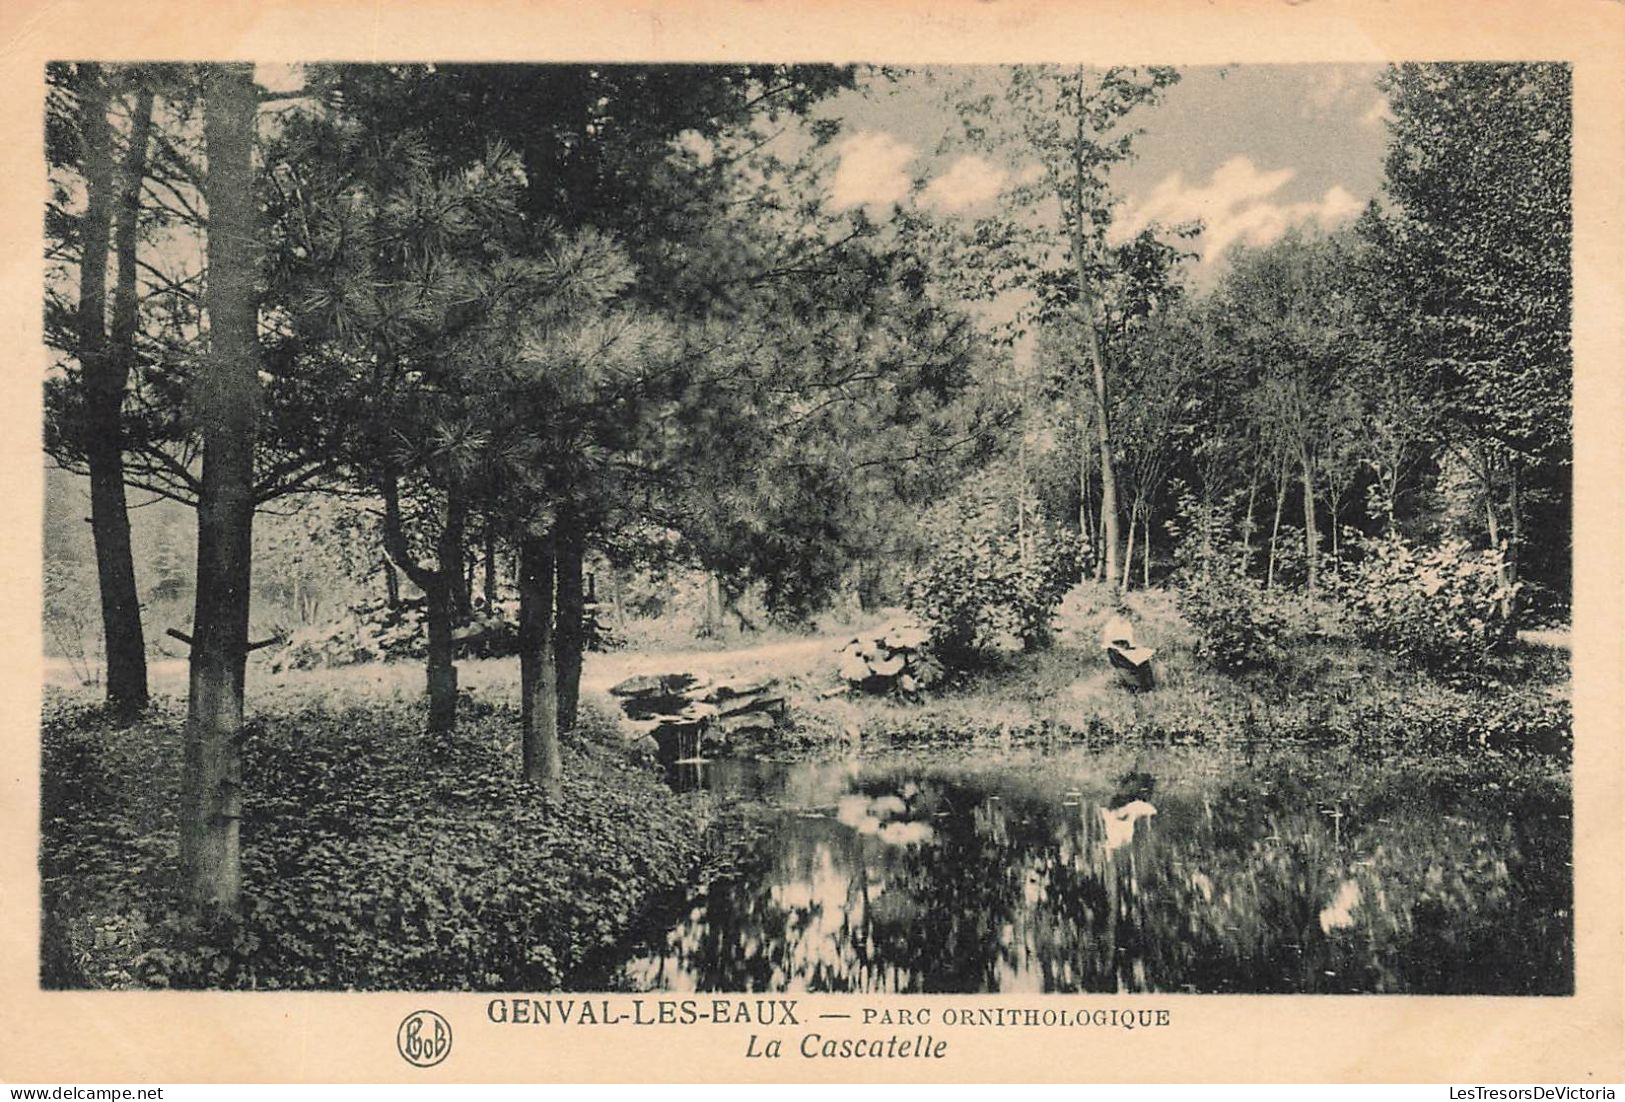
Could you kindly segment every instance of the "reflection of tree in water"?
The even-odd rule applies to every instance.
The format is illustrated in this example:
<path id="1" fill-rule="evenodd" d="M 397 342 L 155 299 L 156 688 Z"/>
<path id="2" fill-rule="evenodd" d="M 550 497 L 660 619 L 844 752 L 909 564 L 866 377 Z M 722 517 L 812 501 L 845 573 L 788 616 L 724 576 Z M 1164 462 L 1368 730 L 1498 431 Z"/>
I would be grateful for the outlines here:
<path id="1" fill-rule="evenodd" d="M 708 990 L 931 991 L 1560 991 L 1569 989 L 1569 839 L 1559 797 L 1527 793 L 1465 792 L 1348 763 L 1314 772 L 1287 759 L 1261 763 L 1201 794 L 1165 794 L 1129 844 L 1108 849 L 1101 812 L 1110 790 L 1066 795 L 1004 775 L 899 772 L 855 779 L 836 817 L 785 816 L 768 831 L 755 861 L 711 890 L 668 940 L 665 953 L 635 965 L 633 979 L 651 985 Z"/>

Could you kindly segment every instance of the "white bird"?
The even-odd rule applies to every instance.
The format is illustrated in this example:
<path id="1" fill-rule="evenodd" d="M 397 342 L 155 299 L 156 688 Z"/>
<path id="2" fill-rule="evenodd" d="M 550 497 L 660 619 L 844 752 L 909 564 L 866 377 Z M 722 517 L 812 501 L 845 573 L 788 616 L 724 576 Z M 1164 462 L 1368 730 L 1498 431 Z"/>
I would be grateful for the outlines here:
<path id="1" fill-rule="evenodd" d="M 1354 925 L 1353 910 L 1361 903 L 1362 895 L 1358 882 L 1350 879 L 1343 882 L 1329 906 L 1320 911 L 1319 920 L 1323 933 L 1329 934 L 1335 930 L 1347 928 Z"/>
<path id="2" fill-rule="evenodd" d="M 1132 841 L 1137 823 L 1141 820 L 1157 814 L 1157 809 L 1146 800 L 1136 799 L 1116 808 L 1102 808 L 1100 812 L 1105 832 L 1105 848 L 1108 855 Z"/>

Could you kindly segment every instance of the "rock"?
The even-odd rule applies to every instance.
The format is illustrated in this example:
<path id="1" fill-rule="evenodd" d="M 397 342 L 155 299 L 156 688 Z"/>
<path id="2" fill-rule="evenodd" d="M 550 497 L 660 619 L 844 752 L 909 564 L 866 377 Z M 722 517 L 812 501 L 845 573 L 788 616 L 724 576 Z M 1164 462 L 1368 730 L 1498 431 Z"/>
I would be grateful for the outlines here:
<path id="1" fill-rule="evenodd" d="M 635 742 L 643 738 L 649 737 L 661 726 L 663 721 L 659 718 L 645 719 L 637 719 L 629 717 L 623 717 L 620 722 L 620 729 L 626 741 Z"/>
<path id="2" fill-rule="evenodd" d="M 785 703 L 785 698 L 781 696 L 771 696 L 764 693 L 749 696 L 721 697 L 714 703 L 720 714 L 728 715 L 754 711 L 770 711 L 782 709 Z"/>
<path id="3" fill-rule="evenodd" d="M 752 681 L 718 685 L 714 691 L 714 702 L 719 702 L 735 698 L 755 695 L 776 687 L 778 683 L 775 678 L 764 678 Z"/>
<path id="4" fill-rule="evenodd" d="M 721 716 L 717 721 L 717 727 L 726 734 L 732 734 L 744 731 L 766 731 L 774 729 L 778 724 L 774 716 L 758 712 L 747 712 L 738 714 Z"/>
<path id="5" fill-rule="evenodd" d="M 686 673 L 661 675 L 635 675 L 613 686 L 608 690 L 611 695 L 623 697 L 631 697 L 651 695 L 680 695 L 696 684 L 697 680 L 693 675 Z"/>
<path id="6" fill-rule="evenodd" d="M 787 711 L 785 697 L 774 692 L 779 682 L 769 677 L 721 683 L 697 679 L 689 673 L 632 676 L 609 689 L 620 701 L 626 727 L 632 738 L 651 737 L 661 746 L 663 755 L 700 753 L 708 731 L 722 737 L 742 731 L 771 731 L 779 725 Z"/>

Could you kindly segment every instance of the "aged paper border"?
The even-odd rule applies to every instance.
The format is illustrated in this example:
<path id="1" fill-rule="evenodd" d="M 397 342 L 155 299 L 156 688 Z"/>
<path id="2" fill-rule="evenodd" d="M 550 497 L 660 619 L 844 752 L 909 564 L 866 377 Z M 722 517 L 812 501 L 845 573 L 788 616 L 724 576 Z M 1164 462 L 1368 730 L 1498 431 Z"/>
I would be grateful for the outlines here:
<path id="1" fill-rule="evenodd" d="M 0 1081 L 23 1082 L 1037 1081 L 1154 1082 L 1349 1081 L 1618 1083 L 1625 1075 L 1625 954 L 1622 950 L 1625 778 L 1622 750 L 1621 546 L 1625 275 L 1625 4 L 1604 0 L 1381 2 L 1286 0 L 1043 3 L 1036 0 L 820 0 L 578 3 L 561 0 L 267 0 L 263 4 L 90 0 L 14 3 L 0 13 L 0 147 L 5 153 L 0 261 L 3 266 L 0 467 L 8 515 L 0 530 L 4 750 L 0 767 Z M 1512 59 L 1570 60 L 1575 66 L 1576 569 L 1575 764 L 1577 995 L 1561 998 L 1251 996 L 803 998 L 803 1013 L 877 1006 L 1166 1007 L 1173 1023 L 1162 1030 L 934 1029 L 952 1040 L 944 1061 L 800 1060 L 743 1060 L 748 1027 L 513 1027 L 488 1024 L 480 994 L 41 993 L 37 980 L 37 809 L 41 491 L 39 388 L 45 358 L 40 339 L 43 63 L 53 58 L 266 60 L 443 58 L 505 60 L 881 60 L 901 63 L 1054 60 L 1178 63 Z M 427 1071 L 408 1066 L 394 1050 L 396 1024 L 422 1005 L 449 1017 L 457 1031 L 452 1057 Z M 863 1035 L 856 1022 L 819 1024 L 828 1035 Z"/>

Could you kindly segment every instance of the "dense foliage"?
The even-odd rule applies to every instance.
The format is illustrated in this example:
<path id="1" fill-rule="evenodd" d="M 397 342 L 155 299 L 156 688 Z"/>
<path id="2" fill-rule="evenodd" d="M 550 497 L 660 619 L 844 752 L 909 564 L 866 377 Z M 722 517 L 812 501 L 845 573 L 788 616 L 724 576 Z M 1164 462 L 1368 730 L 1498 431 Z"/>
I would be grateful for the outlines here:
<path id="1" fill-rule="evenodd" d="M 1029 650 L 1049 643 L 1051 617 L 1067 589 L 1076 581 L 1079 547 L 1076 535 L 1032 519 L 1023 524 L 999 497 L 997 484 L 985 482 L 968 486 L 958 497 L 937 509 L 928 523 L 930 549 L 908 582 L 907 605 L 929 633 L 933 653 L 948 666 L 963 666 L 1011 636 Z"/>
<path id="2" fill-rule="evenodd" d="M 503 709 L 467 707 L 450 759 L 429 754 L 417 708 L 401 704 L 338 707 L 281 695 L 250 723 L 245 756 L 245 905 L 241 915 L 200 931 L 183 922 L 176 895 L 174 784 L 179 772 L 176 716 L 163 705 L 131 727 L 100 710 L 59 703 L 49 708 L 43 726 L 42 876 L 44 896 L 43 981 L 46 986 L 415 989 L 544 989 L 563 985 L 612 945 L 658 894 L 681 884 L 698 857 L 700 806 L 679 798 L 603 741 L 615 736 L 597 720 L 566 749 L 569 766 L 559 797 L 543 799 L 517 779 L 511 747 L 513 720 Z"/>
<path id="3" fill-rule="evenodd" d="M 1231 559 L 1227 563 L 1204 574 L 1181 577 L 1178 586 L 1180 609 L 1195 631 L 1195 653 L 1224 673 L 1279 672 L 1288 665 L 1292 649 L 1303 641 L 1308 616 L 1303 597 L 1288 591 L 1270 589 L 1243 570 Z"/>
<path id="4" fill-rule="evenodd" d="M 1345 572 L 1340 588 L 1351 624 L 1361 641 L 1440 673 L 1482 666 L 1486 658 L 1509 645 L 1516 631 L 1506 613 L 1516 585 L 1507 583 L 1503 554 L 1499 549 L 1474 552 L 1457 540 L 1429 549 L 1415 548 L 1396 536 L 1363 543 L 1364 558 Z"/>
<path id="5" fill-rule="evenodd" d="M 852 683 L 890 687 L 919 708 L 1045 658 L 1066 589 L 1094 578 L 1102 619 L 1142 596 L 1177 602 L 1157 650 L 1158 717 L 1113 724 L 1110 671 L 1079 674 L 1076 648 L 1021 699 L 1052 711 L 1007 722 L 990 709 L 930 730 L 1069 733 L 1178 742 L 1296 740 L 1429 754 L 1567 753 L 1568 707 L 1557 693 L 1517 689 L 1518 627 L 1567 615 L 1571 491 L 1570 70 L 1555 64 L 1396 65 L 1376 83 L 1391 113 L 1383 194 L 1351 226 L 1328 214 L 1255 228 L 1189 267 L 1202 226 L 1138 221 L 1111 181 L 1181 75 L 1172 69 L 1027 66 L 949 73 L 786 65 L 528 66 L 309 64 L 300 91 L 267 99 L 247 62 L 190 65 L 52 64 L 48 73 L 46 453 L 90 484 L 91 543 L 49 564 L 45 594 L 54 652 L 89 682 L 95 653 L 120 716 L 48 706 L 44 737 L 45 979 L 50 986 L 541 988 L 572 982 L 695 863 L 694 811 L 600 739 L 579 706 L 584 650 L 604 640 L 593 589 L 667 609 L 703 585 L 699 635 L 715 642 L 726 611 L 800 629 L 846 594 L 865 613 L 903 596 L 951 677 L 931 691 L 891 643 L 850 653 Z M 892 208 L 838 198 L 843 108 L 893 81 L 942 95 L 943 144 Z M 424 658 L 429 709 L 322 707 L 272 695 L 244 726 L 247 654 L 289 631 L 276 670 Z M 189 719 L 147 710 L 147 649 L 191 646 Z M 470 656 L 520 658 L 517 712 L 460 697 L 456 662 Z M 951 159 L 996 181 L 983 200 L 947 201 L 927 181 Z M 161 539 L 131 520 L 126 485 L 169 499 Z M 1419 700 L 1363 697 L 1358 679 L 1400 674 Z M 58 501 L 46 531 L 78 530 L 83 509 Z M 87 645 L 91 587 L 100 594 L 101 647 Z M 1072 725 L 1067 699 L 1098 710 Z"/>

